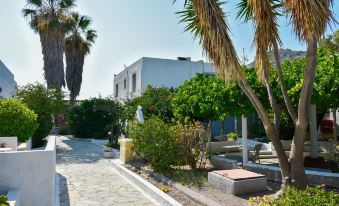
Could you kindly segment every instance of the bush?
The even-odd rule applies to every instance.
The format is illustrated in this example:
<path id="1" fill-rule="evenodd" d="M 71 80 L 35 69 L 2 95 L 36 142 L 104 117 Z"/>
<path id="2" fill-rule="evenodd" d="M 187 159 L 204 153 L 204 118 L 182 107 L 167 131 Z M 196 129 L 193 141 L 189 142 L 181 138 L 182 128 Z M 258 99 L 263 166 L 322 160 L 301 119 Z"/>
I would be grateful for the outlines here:
<path id="1" fill-rule="evenodd" d="M 290 187 L 284 188 L 282 195 L 279 199 L 273 200 L 267 196 L 265 196 L 262 198 L 257 197 L 255 198 L 250 198 L 250 205 L 284 206 L 322 206 L 335 206 L 339 205 L 339 194 L 334 192 L 328 192 L 323 188 L 318 186 L 316 187 L 307 187 L 306 190 L 299 190 L 295 188 Z"/>
<path id="2" fill-rule="evenodd" d="M 47 89 L 44 85 L 37 83 L 33 84 L 29 84 L 25 86 L 19 88 L 17 95 L 27 106 L 37 114 L 37 120 L 39 125 L 32 137 L 32 147 L 35 148 L 43 146 L 45 143 L 45 138 L 50 132 L 53 126 L 53 116 L 57 113 L 62 111 L 64 107 L 63 99 L 64 95 L 60 90 L 51 89 Z"/>
<path id="3" fill-rule="evenodd" d="M 169 169 L 171 165 L 177 164 L 180 158 L 180 149 L 178 146 L 179 141 L 173 130 L 171 126 L 160 119 L 156 117 L 152 117 L 144 122 L 145 123 L 140 123 L 135 121 L 131 123 L 128 129 L 129 135 L 133 142 L 136 153 L 140 156 L 148 161 L 153 168 L 159 171 L 165 171 Z"/>
<path id="4" fill-rule="evenodd" d="M 173 127 L 175 133 L 174 133 L 177 137 L 179 141 L 179 148 L 181 149 L 180 153 L 181 159 L 183 159 L 185 164 L 189 164 L 193 170 L 198 166 L 200 168 L 205 166 L 205 162 L 207 158 L 208 153 L 206 145 L 208 141 L 209 134 L 205 129 L 202 123 L 198 122 L 186 125 L 180 124 Z M 196 164 L 199 163 L 199 165 Z"/>
<path id="5" fill-rule="evenodd" d="M 7 197 L 5 196 L 0 196 L 0 206 L 9 206 L 9 203 L 7 201 Z"/>
<path id="6" fill-rule="evenodd" d="M 26 142 L 32 135 L 37 127 L 37 117 L 35 113 L 24 105 L 20 100 L 12 99 L 2 99 L 0 102 L 0 137 L 9 136 L 14 136 L 18 137 L 18 142 Z"/>
<path id="7" fill-rule="evenodd" d="M 79 138 L 106 138 L 108 134 L 112 127 L 107 127 L 107 125 L 112 125 L 113 121 L 118 125 L 119 116 L 120 104 L 111 99 L 107 98 L 104 99 L 99 97 L 88 100 L 83 101 L 79 106 L 75 106 L 71 108 L 68 114 L 67 119 L 71 134 Z"/>

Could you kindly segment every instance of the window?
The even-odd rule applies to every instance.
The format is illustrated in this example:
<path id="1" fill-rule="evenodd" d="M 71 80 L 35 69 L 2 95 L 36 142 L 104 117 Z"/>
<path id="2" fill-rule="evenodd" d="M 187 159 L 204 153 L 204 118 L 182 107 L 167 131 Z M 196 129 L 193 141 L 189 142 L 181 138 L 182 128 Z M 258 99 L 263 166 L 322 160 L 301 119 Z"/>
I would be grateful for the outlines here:
<path id="1" fill-rule="evenodd" d="M 135 92 L 136 90 L 136 74 L 135 72 L 132 76 L 132 92 Z"/>
<path id="2" fill-rule="evenodd" d="M 119 95 L 118 91 L 119 87 L 118 86 L 120 85 L 116 84 L 115 87 L 115 97 L 118 97 L 118 93 Z"/>
<path id="3" fill-rule="evenodd" d="M 124 90 L 126 90 L 127 85 L 126 81 L 126 77 L 124 80 Z"/>

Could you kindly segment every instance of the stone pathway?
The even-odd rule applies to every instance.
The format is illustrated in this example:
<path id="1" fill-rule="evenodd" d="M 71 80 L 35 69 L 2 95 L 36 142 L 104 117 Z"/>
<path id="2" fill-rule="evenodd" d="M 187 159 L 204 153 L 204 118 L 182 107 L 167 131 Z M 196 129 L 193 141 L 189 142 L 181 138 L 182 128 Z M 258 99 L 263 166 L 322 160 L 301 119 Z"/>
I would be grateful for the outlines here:
<path id="1" fill-rule="evenodd" d="M 128 181 L 123 178 L 115 171 L 110 166 L 110 160 L 102 158 L 102 146 L 94 144 L 85 140 L 78 140 L 60 136 L 57 139 L 57 172 L 59 175 L 59 188 L 60 206 L 95 206 L 93 205 L 108 206 L 112 205 L 121 206 L 129 205 L 142 206 L 148 206 L 155 205 L 155 203 L 147 197 Z"/>

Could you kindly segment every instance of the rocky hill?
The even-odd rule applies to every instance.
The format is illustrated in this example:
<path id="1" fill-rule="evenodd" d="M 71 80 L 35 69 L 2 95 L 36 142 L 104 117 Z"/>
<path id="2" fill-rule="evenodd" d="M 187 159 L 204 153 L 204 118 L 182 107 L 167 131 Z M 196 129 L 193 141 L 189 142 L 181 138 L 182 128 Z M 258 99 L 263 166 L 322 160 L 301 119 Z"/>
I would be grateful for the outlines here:
<path id="1" fill-rule="evenodd" d="M 294 51 L 290 49 L 281 49 L 279 50 L 280 54 L 280 58 L 281 62 L 282 63 L 287 60 L 293 60 L 293 59 L 301 57 L 307 53 L 304 51 Z M 273 52 L 270 52 L 269 54 L 269 58 L 272 65 L 275 66 L 275 62 Z M 255 66 L 255 62 L 254 61 L 247 66 L 252 67 L 254 67 Z"/>

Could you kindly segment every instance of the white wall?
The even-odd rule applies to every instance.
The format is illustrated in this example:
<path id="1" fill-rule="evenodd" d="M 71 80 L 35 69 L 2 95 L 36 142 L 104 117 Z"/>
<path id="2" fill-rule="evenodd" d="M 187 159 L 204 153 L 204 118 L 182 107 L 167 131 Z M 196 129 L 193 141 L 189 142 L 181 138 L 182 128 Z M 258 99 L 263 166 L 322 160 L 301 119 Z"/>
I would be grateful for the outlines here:
<path id="1" fill-rule="evenodd" d="M 9 188 L 20 189 L 20 203 L 24 206 L 54 206 L 55 182 L 55 167 L 56 161 L 55 140 L 56 136 L 49 136 L 47 145 L 45 150 L 24 151 L 18 152 L 12 152 L 0 153 L 0 180 L 3 182 L 7 182 Z"/>
<path id="2" fill-rule="evenodd" d="M 0 59 L 0 86 L 2 90 L 0 94 L 0 97 L 7 98 L 12 97 L 14 94 L 15 96 L 17 84 L 14 79 L 14 75 L 10 72 L 8 68 L 4 65 L 2 61 Z"/>
<path id="3" fill-rule="evenodd" d="M 212 64 L 201 61 L 196 62 L 194 61 L 184 61 L 164 59 L 148 58 L 143 58 L 142 75 L 142 91 L 144 91 L 147 86 L 150 85 L 154 87 L 165 87 L 169 88 L 171 87 L 176 88 L 180 86 L 186 80 L 193 78 L 196 74 L 196 73 L 200 73 L 215 74 L 215 70 L 212 65 Z"/>
<path id="4" fill-rule="evenodd" d="M 137 61 L 131 65 L 129 66 L 117 75 L 114 78 L 114 86 L 113 91 L 114 91 L 113 95 L 115 96 L 116 92 L 116 84 L 118 84 L 118 97 L 115 97 L 116 99 L 121 100 L 130 99 L 137 96 L 140 96 L 142 91 L 141 90 L 141 69 L 143 62 L 143 58 L 142 58 Z M 137 81 L 136 82 L 136 90 L 134 93 L 132 90 L 132 78 L 133 74 L 136 74 Z M 124 82 L 125 78 L 127 84 L 125 90 L 124 86 Z"/>
<path id="5" fill-rule="evenodd" d="M 180 86 L 184 81 L 192 78 L 198 73 L 215 74 L 215 69 L 211 63 L 205 63 L 202 61 L 184 61 L 165 59 L 143 57 L 124 70 L 114 77 L 114 96 L 115 94 L 116 83 L 119 85 L 118 90 L 118 97 L 115 99 L 122 100 L 139 96 L 143 93 L 148 85 L 155 87 L 171 87 L 176 88 Z M 132 93 L 132 76 L 135 72 L 137 75 L 137 85 L 136 92 Z M 127 80 L 127 87 L 128 88 L 124 89 L 124 81 L 125 77 Z"/>

